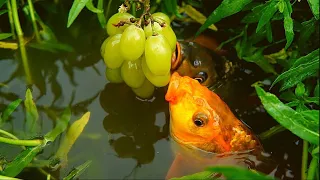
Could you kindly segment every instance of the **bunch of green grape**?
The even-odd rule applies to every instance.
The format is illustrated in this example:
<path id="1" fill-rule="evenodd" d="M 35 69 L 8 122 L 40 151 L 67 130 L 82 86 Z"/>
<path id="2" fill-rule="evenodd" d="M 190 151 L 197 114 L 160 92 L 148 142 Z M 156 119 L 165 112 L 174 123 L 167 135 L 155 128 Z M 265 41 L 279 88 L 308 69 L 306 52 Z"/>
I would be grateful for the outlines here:
<path id="1" fill-rule="evenodd" d="M 118 12 L 111 17 L 108 21 L 106 27 L 109 37 L 104 40 L 100 51 L 106 65 L 106 78 L 112 83 L 125 83 L 132 88 L 133 92 L 140 98 L 148 98 L 152 96 L 156 87 L 162 87 L 167 85 L 170 81 L 171 59 L 176 47 L 176 36 L 170 25 L 170 19 L 166 14 L 159 12 L 152 14 L 149 20 L 142 23 L 134 23 L 134 16 L 126 12 Z"/>

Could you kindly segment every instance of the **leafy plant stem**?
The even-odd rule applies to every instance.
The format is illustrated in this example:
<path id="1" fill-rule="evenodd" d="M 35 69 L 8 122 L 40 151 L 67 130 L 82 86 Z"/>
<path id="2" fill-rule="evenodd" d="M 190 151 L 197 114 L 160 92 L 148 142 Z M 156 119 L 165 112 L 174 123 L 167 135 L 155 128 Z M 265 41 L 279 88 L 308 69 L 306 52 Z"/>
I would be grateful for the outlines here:
<path id="1" fill-rule="evenodd" d="M 224 45 L 229 43 L 233 41 L 238 38 L 241 38 L 239 37 L 243 36 L 243 31 L 238 35 L 223 42 L 217 47 L 217 50 L 220 50 Z"/>
<path id="2" fill-rule="evenodd" d="M 32 140 L 27 140 L 11 139 L 3 137 L 0 137 L 0 142 L 14 145 L 30 146 L 36 146 L 40 145 L 43 141 L 38 139 Z"/>
<path id="3" fill-rule="evenodd" d="M 28 0 L 28 3 L 30 11 L 30 15 L 32 23 L 32 24 L 36 38 L 37 42 L 40 42 L 41 41 L 38 29 L 36 22 L 36 20 L 34 14 L 35 14 L 34 11 L 35 11 L 31 0 Z"/>
<path id="4" fill-rule="evenodd" d="M 259 135 L 260 139 L 264 140 L 271 137 L 272 136 L 276 134 L 285 130 L 287 129 L 283 127 L 284 126 L 278 125 L 276 126 L 275 126 L 264 132 Z"/>
<path id="5" fill-rule="evenodd" d="M 134 17 L 136 16 L 136 5 L 133 1 L 132 5 L 131 12 Z"/>
<path id="6" fill-rule="evenodd" d="M 313 179 L 314 176 L 317 171 L 317 169 L 316 171 L 317 167 L 318 159 L 315 157 L 313 157 L 310 164 L 307 175 L 307 179 Z"/>
<path id="7" fill-rule="evenodd" d="M 108 17 L 110 11 L 111 3 L 112 5 L 112 0 L 109 0 L 107 7 L 107 8 L 105 16 Z"/>
<path id="8" fill-rule="evenodd" d="M 16 2 L 16 0 L 11 0 L 12 8 L 13 19 L 15 27 L 17 34 L 18 37 L 20 50 L 22 58 L 23 65 L 26 75 L 28 85 L 29 84 L 31 84 L 31 74 L 28 62 L 27 55 L 24 44 L 23 31 L 22 31 L 20 23 L 18 14 L 18 10 Z"/>
<path id="9" fill-rule="evenodd" d="M 13 39 L 16 39 L 15 29 L 13 19 L 12 9 L 10 1 L 7 1 L 8 16 L 10 24 L 10 28 L 13 35 Z"/>
<path id="10" fill-rule="evenodd" d="M 303 140 L 303 148 L 302 161 L 301 172 L 301 176 L 302 180 L 305 180 L 306 178 L 306 174 L 308 159 L 308 142 L 305 140 Z"/>
<path id="11" fill-rule="evenodd" d="M 0 130 L 0 134 L 2 134 L 13 139 L 19 140 L 18 139 L 18 138 L 12 134 L 8 132 L 1 129 Z"/>

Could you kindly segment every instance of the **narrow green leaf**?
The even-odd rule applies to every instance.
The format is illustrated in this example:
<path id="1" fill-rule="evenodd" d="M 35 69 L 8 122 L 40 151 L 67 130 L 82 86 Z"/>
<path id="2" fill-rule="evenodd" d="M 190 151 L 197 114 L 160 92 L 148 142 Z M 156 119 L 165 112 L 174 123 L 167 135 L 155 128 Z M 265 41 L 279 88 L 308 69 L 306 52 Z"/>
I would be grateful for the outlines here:
<path id="1" fill-rule="evenodd" d="M 0 125 L 8 120 L 9 117 L 15 110 L 20 104 L 22 100 L 23 99 L 18 99 L 10 103 L 6 109 L 4 111 L 2 115 L 2 121 L 0 121 Z"/>
<path id="2" fill-rule="evenodd" d="M 266 23 L 265 27 L 266 25 L 266 33 L 268 42 L 271 43 L 273 40 L 272 30 L 271 23 L 270 22 Z"/>
<path id="3" fill-rule="evenodd" d="M 0 173 L 6 176 L 14 177 L 18 175 L 34 158 L 43 148 L 42 144 L 38 146 L 31 148 L 29 148 L 23 151 L 17 156 L 16 156 L 14 160 L 8 164 L 7 165 L 5 169 Z"/>
<path id="4" fill-rule="evenodd" d="M 10 33 L 0 33 L 0 40 L 6 39 L 12 36 L 14 34 Z"/>
<path id="5" fill-rule="evenodd" d="M 266 110 L 276 121 L 294 134 L 307 141 L 314 144 L 319 144 L 319 124 L 316 124 L 318 123 L 312 121 L 308 121 L 302 114 L 296 111 L 282 103 L 275 95 L 264 91 L 262 88 L 257 85 L 254 85 L 254 86 L 259 97 L 263 105 Z"/>
<path id="6" fill-rule="evenodd" d="M 87 112 L 78 120 L 73 123 L 67 131 L 66 135 L 62 141 L 57 152 L 55 156 L 60 159 L 63 161 L 61 162 L 66 162 L 67 160 L 67 156 L 71 148 L 75 142 L 82 132 L 84 128 L 88 122 L 90 117 L 90 112 Z"/>
<path id="7" fill-rule="evenodd" d="M 67 180 L 76 179 L 91 165 L 92 162 L 93 161 L 89 160 L 87 161 L 81 165 L 72 170 L 64 179 L 63 177 L 63 180 Z"/>
<path id="8" fill-rule="evenodd" d="M 257 26 L 256 31 L 257 32 L 259 32 L 261 28 L 265 26 L 268 23 L 270 23 L 270 21 L 274 14 L 277 12 L 278 8 L 278 2 L 276 0 L 272 0 L 271 3 L 262 10 L 263 13 L 262 13 Z"/>
<path id="9" fill-rule="evenodd" d="M 213 167 L 210 167 L 205 170 L 218 173 L 222 173 L 226 178 L 227 179 L 251 179 L 268 180 L 273 180 L 276 178 L 269 176 L 268 176 L 259 172 L 245 168 L 241 167 L 231 166 L 217 166 Z"/>
<path id="10" fill-rule="evenodd" d="M 5 9 L 6 10 L 0 10 L 0 16 L 3 14 L 7 13 L 9 11 Z"/>
<path id="11" fill-rule="evenodd" d="M 5 180 L 23 180 L 21 179 L 16 178 L 5 176 L 1 176 L 0 174 L 0 179 Z"/>
<path id="12" fill-rule="evenodd" d="M 39 115 L 38 114 L 37 108 L 33 100 L 32 94 L 30 90 L 31 89 L 27 89 L 26 94 L 26 98 L 24 102 L 24 103 L 26 110 L 26 124 L 27 128 L 26 132 L 30 135 L 34 135 L 36 133 L 40 130 L 38 122 Z"/>
<path id="13" fill-rule="evenodd" d="M 319 61 L 315 62 L 311 62 L 306 64 L 302 64 L 299 66 L 295 68 L 293 68 L 280 75 L 287 75 L 289 76 L 283 83 L 280 89 L 280 91 L 282 91 L 292 87 L 301 82 L 309 77 L 316 76 L 319 69 Z"/>
<path id="14" fill-rule="evenodd" d="M 279 75 L 272 84 L 270 88 L 271 88 L 277 83 L 282 80 L 286 80 L 285 85 L 283 85 L 284 90 L 293 86 L 300 82 L 304 79 L 314 74 L 319 68 L 319 56 L 318 59 L 314 59 L 310 62 L 303 63 L 299 65 L 296 67 L 291 68 L 288 70 Z M 290 81 L 287 80 L 290 79 Z"/>
<path id="15" fill-rule="evenodd" d="M 236 0 L 238 1 L 230 0 L 223 0 L 219 6 L 213 11 L 203 25 L 200 27 L 195 36 L 197 36 L 200 34 L 211 25 L 216 23 L 222 19 L 226 17 L 230 16 L 242 10 L 242 8 L 243 8 L 253 0 Z"/>
<path id="16" fill-rule="evenodd" d="M 307 97 L 305 98 L 304 99 L 304 103 L 314 103 L 318 105 L 319 105 L 319 97 Z"/>
<path id="17" fill-rule="evenodd" d="M 263 53 L 263 49 L 260 49 L 256 51 L 253 55 L 245 57 L 243 57 L 243 59 L 249 62 L 253 62 L 259 66 L 259 67 L 265 71 L 265 72 L 270 73 L 276 74 L 276 72 L 274 68 L 264 57 L 262 51 Z"/>
<path id="18" fill-rule="evenodd" d="M 71 117 L 71 112 L 70 108 L 67 108 L 63 113 L 60 119 L 57 120 L 57 123 L 54 129 L 47 133 L 44 137 L 45 138 L 47 142 L 51 142 L 55 140 L 57 136 L 64 132 L 67 127 Z"/>
<path id="19" fill-rule="evenodd" d="M 284 7 L 284 13 L 283 11 L 284 17 L 284 24 L 285 34 L 287 42 L 285 46 L 285 50 L 286 49 L 290 46 L 292 42 L 294 37 L 293 26 L 293 19 L 291 18 L 292 8 L 291 3 L 290 5 L 290 0 L 284 0 L 286 4 Z"/>
<path id="20" fill-rule="evenodd" d="M 0 0 L 0 8 L 8 1 L 6 0 Z"/>
<path id="21" fill-rule="evenodd" d="M 58 50 L 61 51 L 72 52 L 74 51 L 73 47 L 67 44 L 59 43 L 60 42 L 46 41 L 41 41 L 43 42 L 29 43 L 28 42 L 28 46 L 34 48 L 42 50 L 47 51 L 54 53 L 58 53 L 57 49 Z"/>
<path id="22" fill-rule="evenodd" d="M 177 0 L 170 0 L 173 12 L 178 18 L 182 18 L 182 17 L 179 12 L 178 9 L 178 5 Z"/>
<path id="23" fill-rule="evenodd" d="M 94 13 L 103 13 L 103 10 L 99 9 L 94 7 L 94 6 L 92 1 L 94 0 L 90 0 L 86 3 L 86 8 L 89 10 Z"/>
<path id="24" fill-rule="evenodd" d="M 319 0 L 308 0 L 309 5 L 311 10 L 312 10 L 312 14 L 313 13 L 315 18 L 318 20 L 319 20 Z"/>
<path id="25" fill-rule="evenodd" d="M 315 31 L 315 24 L 316 26 L 315 18 L 313 18 L 307 21 L 302 22 L 301 25 L 302 27 L 300 31 L 300 35 L 298 41 L 298 45 L 300 49 L 305 49 L 305 46 L 307 42 L 310 38 L 311 36 Z"/>
<path id="26" fill-rule="evenodd" d="M 67 27 L 70 27 L 71 25 L 74 21 L 85 6 L 89 0 L 74 0 L 74 1 L 68 15 L 68 18 Z"/>
<path id="27" fill-rule="evenodd" d="M 296 59 L 292 65 L 292 67 L 297 67 L 297 66 L 302 64 L 305 63 L 312 61 L 316 61 L 319 60 L 319 48 L 315 50 L 305 56 L 299 57 L 301 58 Z"/>

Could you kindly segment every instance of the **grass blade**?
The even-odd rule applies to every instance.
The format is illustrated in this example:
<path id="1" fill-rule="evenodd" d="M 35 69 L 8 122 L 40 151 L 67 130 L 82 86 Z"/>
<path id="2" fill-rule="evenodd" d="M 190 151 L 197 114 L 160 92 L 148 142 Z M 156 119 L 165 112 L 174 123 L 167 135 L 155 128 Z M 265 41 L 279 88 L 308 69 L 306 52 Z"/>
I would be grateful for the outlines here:
<path id="1" fill-rule="evenodd" d="M 200 27 L 195 36 L 197 36 L 200 34 L 211 25 L 218 22 L 219 21 L 224 18 L 232 15 L 236 13 L 241 11 L 242 9 L 243 8 L 253 0 L 236 0 L 238 1 L 230 0 L 223 0 L 221 4 L 213 11 L 203 25 Z"/>
<path id="2" fill-rule="evenodd" d="M 103 13 L 103 10 L 99 9 L 95 7 L 94 6 L 92 1 L 94 0 L 89 0 L 86 4 L 86 8 L 92 12 L 95 13 Z"/>
<path id="3" fill-rule="evenodd" d="M 0 127 L 1 125 L 1 124 L 6 122 L 11 114 L 15 111 L 15 110 L 20 104 L 22 100 L 23 99 L 18 99 L 10 103 L 6 109 L 4 111 L 1 118 L 2 118 L 2 121 L 0 121 Z"/>
<path id="4" fill-rule="evenodd" d="M 67 25 L 68 29 L 74 21 L 82 10 L 86 5 L 89 0 L 74 0 L 74 1 L 68 15 L 68 20 Z"/>
<path id="5" fill-rule="evenodd" d="M 89 160 L 87 161 L 81 165 L 77 167 L 73 170 L 64 178 L 63 179 L 63 180 L 67 180 L 76 179 L 91 165 L 92 162 L 93 161 Z"/>
<path id="6" fill-rule="evenodd" d="M 284 17 L 284 24 L 285 34 L 287 42 L 285 46 L 285 50 L 286 49 L 290 46 L 292 42 L 294 37 L 293 26 L 293 19 L 291 18 L 292 8 L 292 7 L 289 0 L 285 0 L 284 13 L 283 11 Z"/>
<path id="7" fill-rule="evenodd" d="M 307 141 L 313 144 L 319 144 L 319 123 L 306 119 L 302 114 L 296 111 L 284 104 L 273 94 L 266 92 L 260 87 L 258 85 L 254 85 L 254 86 L 259 97 L 263 105 L 266 110 L 277 122 L 290 131 L 294 134 Z"/>

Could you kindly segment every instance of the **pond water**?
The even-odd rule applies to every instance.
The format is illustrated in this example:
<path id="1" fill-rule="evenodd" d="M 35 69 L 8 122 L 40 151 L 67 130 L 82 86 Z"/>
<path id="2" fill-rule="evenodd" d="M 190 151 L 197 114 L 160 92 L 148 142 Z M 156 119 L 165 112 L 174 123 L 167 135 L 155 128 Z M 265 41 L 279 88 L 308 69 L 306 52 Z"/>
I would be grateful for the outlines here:
<path id="1" fill-rule="evenodd" d="M 152 100 L 148 101 L 139 101 L 129 87 L 123 84 L 110 84 L 105 77 L 105 66 L 100 54 L 100 45 L 106 36 L 104 31 L 100 28 L 96 17 L 89 12 L 84 11 L 70 28 L 66 28 L 67 12 L 71 2 L 67 2 L 58 10 L 62 13 L 47 12 L 42 8 L 39 13 L 44 20 L 53 30 L 60 41 L 70 44 L 76 50 L 72 52 L 65 52 L 53 53 L 28 47 L 27 51 L 29 63 L 34 84 L 30 87 L 40 115 L 43 134 L 51 130 L 54 125 L 53 117 L 58 116 L 70 104 L 72 113 L 71 123 L 80 118 L 85 112 L 90 111 L 91 115 L 90 119 L 82 134 L 73 146 L 68 156 L 68 166 L 51 173 L 57 178 L 62 178 L 74 167 L 79 166 L 87 160 L 92 160 L 91 166 L 81 175 L 79 179 L 164 179 L 174 158 L 170 141 L 168 103 L 164 100 L 165 88 L 157 89 Z M 236 116 L 242 120 L 257 134 L 261 133 L 277 124 L 264 110 L 255 94 L 251 84 L 268 76 L 254 65 L 240 61 L 242 65 L 228 82 L 216 90 L 229 106 Z M 286 130 L 262 142 L 265 150 L 276 163 L 272 165 L 273 170 L 268 169 L 266 173 L 276 176 L 281 179 L 300 179 L 300 172 L 302 141 Z M 0 49 L 0 82 L 7 86 L 0 86 L 0 112 L 10 103 L 18 98 L 24 98 L 27 87 L 19 51 Z M 6 126 L 12 133 L 17 134 L 23 130 L 25 117 L 21 105 L 12 115 L 12 124 Z M 14 158 L 21 150 L 15 146 L 1 144 L 0 154 L 10 159 Z M 34 168 L 27 168 L 19 177 L 25 179 L 45 179 L 46 177 Z M 57 149 L 61 139 L 59 138 L 45 150 L 38 158 L 48 159 Z M 183 32 L 194 33 L 195 24 L 174 27 L 176 32 Z M 1 24 L 0 30 L 7 30 L 7 24 Z"/>

